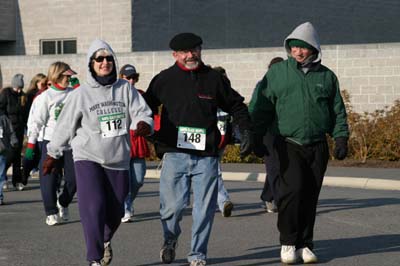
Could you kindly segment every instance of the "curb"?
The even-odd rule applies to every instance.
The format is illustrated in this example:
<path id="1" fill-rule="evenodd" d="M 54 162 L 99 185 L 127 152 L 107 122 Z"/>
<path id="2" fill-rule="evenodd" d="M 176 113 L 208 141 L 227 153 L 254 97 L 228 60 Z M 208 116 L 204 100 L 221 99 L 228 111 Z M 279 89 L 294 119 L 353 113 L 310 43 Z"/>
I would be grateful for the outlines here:
<path id="1" fill-rule="evenodd" d="M 347 177 L 325 176 L 323 182 L 323 186 L 342 187 L 364 189 L 389 190 L 400 191 L 400 181 L 396 180 L 382 179 L 378 179 L 362 177 Z M 222 171 L 223 180 L 230 181 L 246 181 L 265 182 L 265 173 L 261 173 L 253 172 L 255 173 L 235 172 L 228 172 Z M 145 178 L 151 178 L 160 179 L 160 171 L 158 170 L 147 169 Z"/>

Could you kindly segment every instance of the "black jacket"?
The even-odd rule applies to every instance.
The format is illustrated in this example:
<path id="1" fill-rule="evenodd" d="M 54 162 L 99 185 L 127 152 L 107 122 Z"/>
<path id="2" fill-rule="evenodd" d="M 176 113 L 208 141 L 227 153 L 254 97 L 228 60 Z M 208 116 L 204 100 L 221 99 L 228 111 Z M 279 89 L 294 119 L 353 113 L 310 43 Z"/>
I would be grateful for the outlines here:
<path id="1" fill-rule="evenodd" d="M 218 146 L 221 137 L 217 125 L 217 108 L 221 108 L 224 111 L 232 115 L 234 120 L 242 130 L 246 129 L 250 129 L 251 125 L 247 107 L 243 102 L 244 98 L 238 93 L 230 87 L 229 81 L 218 72 L 202 63 L 198 69 L 191 71 L 183 70 L 176 62 L 173 66 L 161 72 L 153 78 L 144 96 L 144 97 L 154 114 L 158 113 L 159 108 L 162 104 L 161 113 L 161 117 L 160 130 L 156 132 L 154 136 L 157 154 L 162 154 L 166 152 L 184 152 L 194 154 L 201 156 L 217 156 Z M 180 148 L 177 148 L 177 135 L 179 126 L 202 128 L 206 129 L 206 145 L 204 151 Z"/>
<path id="2" fill-rule="evenodd" d="M 26 118 L 25 113 L 21 104 L 21 99 L 22 91 L 20 95 L 11 88 L 12 87 L 8 87 L 1 90 L 0 95 L 0 112 L 6 115 L 10 121 L 18 137 L 24 134 L 24 130 L 26 123 Z"/>

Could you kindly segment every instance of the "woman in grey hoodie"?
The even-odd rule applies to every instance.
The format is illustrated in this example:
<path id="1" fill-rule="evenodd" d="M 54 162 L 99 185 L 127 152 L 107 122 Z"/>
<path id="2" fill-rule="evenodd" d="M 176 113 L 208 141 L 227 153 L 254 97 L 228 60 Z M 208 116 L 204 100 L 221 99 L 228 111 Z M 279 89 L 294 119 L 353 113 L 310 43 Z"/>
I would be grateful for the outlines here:
<path id="1" fill-rule="evenodd" d="M 81 84 L 80 88 L 72 92 L 66 102 L 57 122 L 52 139 L 48 145 L 48 155 L 43 165 L 43 171 L 51 172 L 56 164 L 56 159 L 61 156 L 64 148 L 70 143 L 72 147 L 76 174 L 78 201 L 78 205 L 87 248 L 87 259 L 91 265 L 108 265 L 112 258 L 112 253 L 110 241 L 120 224 L 124 213 L 124 201 L 128 192 L 128 185 L 130 153 L 129 129 L 135 130 L 136 135 L 145 136 L 151 134 L 153 125 L 150 109 L 140 94 L 135 90 L 130 89 L 130 84 L 117 76 L 116 56 L 110 46 L 102 40 L 95 40 L 90 46 L 87 56 L 88 77 L 85 83 Z"/>

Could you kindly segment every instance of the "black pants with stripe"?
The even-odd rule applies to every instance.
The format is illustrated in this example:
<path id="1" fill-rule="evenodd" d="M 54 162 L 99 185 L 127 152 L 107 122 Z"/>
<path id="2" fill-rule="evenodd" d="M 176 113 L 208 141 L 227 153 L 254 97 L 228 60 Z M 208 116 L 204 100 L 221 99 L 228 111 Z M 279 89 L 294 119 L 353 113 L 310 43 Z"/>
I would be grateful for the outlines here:
<path id="1" fill-rule="evenodd" d="M 280 234 L 280 241 L 282 245 L 294 245 L 298 248 L 305 247 L 313 248 L 313 233 L 318 199 L 327 165 L 329 157 L 329 149 L 326 141 L 316 143 L 302 146 L 288 142 L 280 137 L 276 146 L 280 163 L 280 179 L 278 191 L 279 199 L 277 203 L 278 207 L 278 227 Z"/>

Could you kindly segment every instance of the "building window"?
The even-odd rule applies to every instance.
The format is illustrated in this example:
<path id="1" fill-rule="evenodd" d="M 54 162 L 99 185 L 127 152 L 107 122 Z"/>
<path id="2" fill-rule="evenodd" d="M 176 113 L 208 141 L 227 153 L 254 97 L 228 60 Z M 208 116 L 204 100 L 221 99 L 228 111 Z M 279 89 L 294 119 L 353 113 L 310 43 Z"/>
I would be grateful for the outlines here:
<path id="1" fill-rule="evenodd" d="M 77 45 L 76 40 L 72 39 L 58 39 L 56 40 L 40 40 L 40 45 L 41 53 L 42 55 L 57 54 L 76 54 L 77 50 Z"/>

